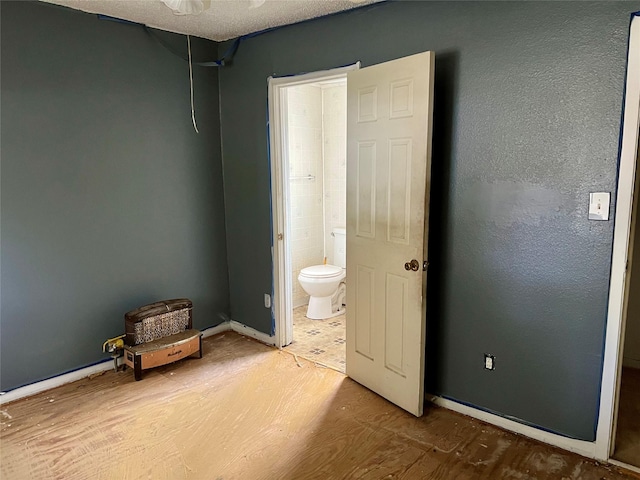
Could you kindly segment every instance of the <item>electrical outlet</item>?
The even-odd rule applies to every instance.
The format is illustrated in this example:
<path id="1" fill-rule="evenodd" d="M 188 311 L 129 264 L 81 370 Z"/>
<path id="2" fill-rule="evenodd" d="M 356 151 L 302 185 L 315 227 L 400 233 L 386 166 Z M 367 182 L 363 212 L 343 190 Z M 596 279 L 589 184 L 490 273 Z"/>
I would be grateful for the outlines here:
<path id="1" fill-rule="evenodd" d="M 265 308 L 271 308 L 271 298 L 270 294 L 264 294 L 264 304 Z"/>
<path id="2" fill-rule="evenodd" d="M 495 357 L 492 355 L 488 354 L 484 354 L 484 368 L 488 370 L 494 370 L 495 368 Z"/>

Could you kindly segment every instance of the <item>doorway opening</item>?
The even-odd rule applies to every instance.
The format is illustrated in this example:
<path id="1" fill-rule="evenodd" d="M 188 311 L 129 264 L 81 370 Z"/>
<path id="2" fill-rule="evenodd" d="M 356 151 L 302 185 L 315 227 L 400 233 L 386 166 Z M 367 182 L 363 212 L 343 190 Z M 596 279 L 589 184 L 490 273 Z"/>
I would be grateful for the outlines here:
<path id="1" fill-rule="evenodd" d="M 640 469 L 640 294 L 640 221 L 638 221 L 640 189 L 638 185 L 640 161 L 638 161 L 639 149 L 637 143 L 636 150 L 636 163 L 631 224 L 629 237 L 628 260 L 623 317 L 621 348 L 621 366 L 619 370 L 619 384 L 612 453 L 612 459 Z"/>
<path id="2" fill-rule="evenodd" d="M 346 272 L 336 265 L 316 265 L 311 272 L 300 271 L 301 282 L 320 279 L 312 288 L 333 282 L 337 292 L 307 289 L 310 296 L 306 317 L 334 320 L 341 312 L 341 284 L 346 273 L 349 279 L 346 288 L 345 373 L 351 378 L 416 416 L 423 414 L 424 379 L 428 211 L 435 54 L 428 51 L 359 69 L 359 64 L 340 70 L 285 79 L 269 79 L 270 148 L 272 173 L 274 281 L 273 309 L 275 323 L 274 336 L 278 346 L 283 347 L 293 342 L 293 280 L 291 208 L 287 209 L 285 199 L 291 196 L 288 138 L 293 133 L 285 121 L 288 113 L 287 98 L 289 87 L 347 78 L 346 107 L 346 233 L 341 234 L 337 227 L 323 234 L 344 237 Z M 339 248 L 334 248 L 332 262 L 339 258 Z M 312 173 L 300 172 L 305 180 Z"/>
<path id="3" fill-rule="evenodd" d="M 345 373 L 346 366 L 346 126 L 347 72 L 359 66 L 355 65 L 330 71 L 269 80 L 269 103 L 271 143 L 274 239 L 274 315 L 278 345 L 296 355 Z"/>
<path id="4" fill-rule="evenodd" d="M 640 18 L 637 12 L 631 18 L 623 112 L 613 244 L 612 265 L 611 270 L 599 417 L 596 435 L 595 457 L 640 472 L 640 426 L 637 422 L 640 410 L 640 397 L 636 386 L 634 393 L 634 382 L 638 381 L 636 357 L 640 359 L 637 349 L 637 336 L 640 308 L 636 306 L 638 288 L 640 284 L 640 267 L 640 236 L 634 235 L 640 224 L 637 219 L 640 214 L 640 174 L 639 148 L 640 134 Z"/>

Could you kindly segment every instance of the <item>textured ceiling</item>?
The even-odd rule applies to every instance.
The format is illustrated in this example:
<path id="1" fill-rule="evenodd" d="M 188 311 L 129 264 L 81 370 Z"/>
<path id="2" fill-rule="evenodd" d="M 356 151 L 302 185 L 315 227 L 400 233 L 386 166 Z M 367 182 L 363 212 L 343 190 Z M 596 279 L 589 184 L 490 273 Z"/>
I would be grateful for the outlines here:
<path id="1" fill-rule="evenodd" d="M 251 8 L 252 3 L 248 0 L 215 0 L 205 1 L 211 6 L 198 15 L 175 15 L 161 0 L 41 0 L 91 13 L 102 14 L 143 24 L 167 31 L 191 35 L 218 41 L 234 38 L 242 35 L 354 8 L 361 5 L 381 0 L 268 0 L 262 5 L 256 8 Z"/>

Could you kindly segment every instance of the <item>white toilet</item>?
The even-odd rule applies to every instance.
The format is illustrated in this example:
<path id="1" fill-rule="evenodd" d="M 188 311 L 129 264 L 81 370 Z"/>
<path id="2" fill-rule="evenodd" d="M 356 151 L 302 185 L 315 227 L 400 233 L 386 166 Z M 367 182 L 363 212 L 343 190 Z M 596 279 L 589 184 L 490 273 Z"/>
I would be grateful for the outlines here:
<path id="1" fill-rule="evenodd" d="M 346 228 L 333 228 L 332 233 L 334 240 L 334 265 L 317 265 L 303 268 L 298 277 L 299 282 L 310 298 L 306 316 L 311 319 L 324 319 L 343 314 L 344 288 L 343 280 L 346 275 Z"/>

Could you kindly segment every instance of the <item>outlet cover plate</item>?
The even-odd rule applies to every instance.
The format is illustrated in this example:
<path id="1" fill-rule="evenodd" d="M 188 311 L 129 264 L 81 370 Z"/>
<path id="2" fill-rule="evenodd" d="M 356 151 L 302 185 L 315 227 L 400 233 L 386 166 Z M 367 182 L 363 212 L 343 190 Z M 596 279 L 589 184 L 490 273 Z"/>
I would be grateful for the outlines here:
<path id="1" fill-rule="evenodd" d="M 495 370 L 495 356 L 494 356 L 490 354 L 484 354 L 484 368 L 488 370 Z"/>

